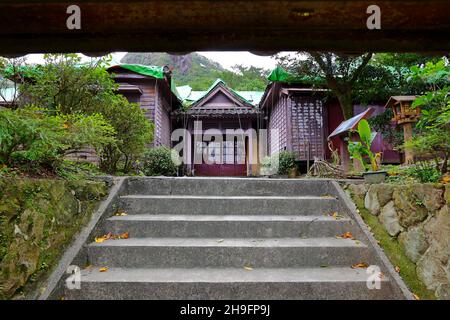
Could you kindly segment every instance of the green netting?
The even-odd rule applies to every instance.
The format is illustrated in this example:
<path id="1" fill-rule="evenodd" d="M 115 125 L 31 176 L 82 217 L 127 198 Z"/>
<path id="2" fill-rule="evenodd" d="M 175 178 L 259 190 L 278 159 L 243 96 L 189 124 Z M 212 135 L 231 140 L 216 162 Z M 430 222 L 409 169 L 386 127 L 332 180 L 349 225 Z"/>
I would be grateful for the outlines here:
<path id="1" fill-rule="evenodd" d="M 163 67 L 157 66 L 147 66 L 136 64 L 120 64 L 119 66 L 121 67 L 142 75 L 149 76 L 160 79 L 163 79 L 164 77 Z"/>

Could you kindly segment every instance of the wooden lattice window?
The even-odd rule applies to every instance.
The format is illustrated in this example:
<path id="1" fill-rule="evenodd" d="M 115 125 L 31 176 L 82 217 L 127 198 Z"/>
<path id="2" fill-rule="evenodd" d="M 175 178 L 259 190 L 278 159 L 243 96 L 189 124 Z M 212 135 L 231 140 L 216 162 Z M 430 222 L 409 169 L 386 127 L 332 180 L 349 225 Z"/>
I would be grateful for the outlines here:
<path id="1" fill-rule="evenodd" d="M 325 150 L 324 146 L 325 142 L 324 137 L 324 107 L 322 101 L 314 97 L 296 96 L 291 96 L 292 142 L 292 149 L 298 156 L 299 160 L 307 160 L 308 158 L 312 160 L 316 157 L 322 159 L 325 157 Z M 308 147 L 309 149 L 309 156 L 308 153 Z"/>

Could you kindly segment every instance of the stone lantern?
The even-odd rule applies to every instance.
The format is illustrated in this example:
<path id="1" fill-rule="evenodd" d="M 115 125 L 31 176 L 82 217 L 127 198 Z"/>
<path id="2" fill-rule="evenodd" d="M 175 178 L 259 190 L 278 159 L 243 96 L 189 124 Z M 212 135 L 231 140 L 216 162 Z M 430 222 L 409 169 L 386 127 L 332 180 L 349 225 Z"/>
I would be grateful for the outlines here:
<path id="1" fill-rule="evenodd" d="M 391 96 L 386 104 L 385 108 L 392 108 L 394 116 L 393 120 L 397 122 L 397 124 L 403 127 L 404 135 L 404 141 L 406 142 L 412 140 L 412 134 L 413 130 L 412 123 L 417 122 L 420 115 L 420 108 L 418 107 L 413 108 L 412 105 L 413 101 L 418 97 L 415 96 Z M 411 150 L 405 149 L 405 164 L 409 164 L 413 163 L 414 159 L 414 155 Z"/>

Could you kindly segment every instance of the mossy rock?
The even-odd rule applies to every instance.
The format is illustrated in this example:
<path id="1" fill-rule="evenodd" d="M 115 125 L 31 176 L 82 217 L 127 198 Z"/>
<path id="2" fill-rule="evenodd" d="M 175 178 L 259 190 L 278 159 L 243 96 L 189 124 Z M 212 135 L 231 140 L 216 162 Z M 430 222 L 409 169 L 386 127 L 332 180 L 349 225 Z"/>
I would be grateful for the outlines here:
<path id="1" fill-rule="evenodd" d="M 70 181 L 70 187 L 75 193 L 76 198 L 83 201 L 88 200 L 98 200 L 104 197 L 107 193 L 107 184 L 104 182 L 90 181 L 80 180 Z"/>
<path id="2" fill-rule="evenodd" d="M 428 215 L 428 211 L 421 200 L 417 198 L 410 186 L 402 186 L 398 187 L 394 190 L 393 197 L 400 224 L 406 228 L 417 224 L 425 220 Z"/>

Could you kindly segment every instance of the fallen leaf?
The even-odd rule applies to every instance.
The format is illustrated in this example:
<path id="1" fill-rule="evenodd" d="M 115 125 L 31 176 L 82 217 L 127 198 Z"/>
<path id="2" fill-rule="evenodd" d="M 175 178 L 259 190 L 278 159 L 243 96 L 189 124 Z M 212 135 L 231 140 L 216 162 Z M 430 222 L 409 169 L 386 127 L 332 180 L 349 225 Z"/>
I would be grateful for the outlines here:
<path id="1" fill-rule="evenodd" d="M 101 267 L 100 269 L 99 267 L 99 272 L 104 272 L 108 271 L 108 267 Z"/>
<path id="2" fill-rule="evenodd" d="M 355 240 L 355 242 L 358 246 L 359 245 L 362 243 L 358 240 Z"/>
<path id="3" fill-rule="evenodd" d="M 60 296 L 60 300 L 65 300 L 65 297 L 63 295 L 61 298 Z"/>
<path id="4" fill-rule="evenodd" d="M 219 243 L 222 243 L 224 240 L 225 239 L 221 239 L 216 241 Z"/>
<path id="5" fill-rule="evenodd" d="M 420 300 L 420 297 L 417 295 L 413 293 L 414 294 L 412 294 L 415 300 Z"/>
<path id="6" fill-rule="evenodd" d="M 114 236 L 110 233 L 107 234 L 100 237 L 96 237 L 95 240 L 96 243 L 101 243 L 112 238 Z"/>
<path id="7" fill-rule="evenodd" d="M 87 269 L 93 268 L 92 267 L 92 265 L 88 265 L 84 268 Z"/>
<path id="8" fill-rule="evenodd" d="M 101 243 L 105 241 L 106 240 L 102 237 L 98 237 L 98 239 L 96 236 L 95 241 L 97 243 Z"/>
<path id="9" fill-rule="evenodd" d="M 358 263 L 351 266 L 352 269 L 361 268 L 366 268 L 369 266 L 365 263 Z"/>
<path id="10" fill-rule="evenodd" d="M 121 234 L 117 237 L 120 239 L 127 239 L 129 238 L 129 234 L 130 233 L 126 232 Z"/>
<path id="11" fill-rule="evenodd" d="M 244 266 L 244 269 L 248 271 L 252 271 L 254 269 L 252 267 L 248 266 Z"/>
<path id="12" fill-rule="evenodd" d="M 400 267 L 396 266 L 395 265 L 394 269 L 398 274 L 400 271 Z"/>
<path id="13" fill-rule="evenodd" d="M 118 212 L 114 215 L 117 216 L 127 216 L 127 213 L 125 212 Z"/>
<path id="14" fill-rule="evenodd" d="M 336 238 L 352 239 L 354 239 L 354 238 L 351 232 L 345 232 L 345 233 L 341 235 L 337 235 Z"/>
<path id="15" fill-rule="evenodd" d="M 384 273 L 382 272 L 379 273 L 379 278 L 382 279 L 385 277 Z"/>
<path id="16" fill-rule="evenodd" d="M 446 176 L 442 178 L 442 183 L 444 183 L 445 184 L 450 182 L 450 176 Z"/>

